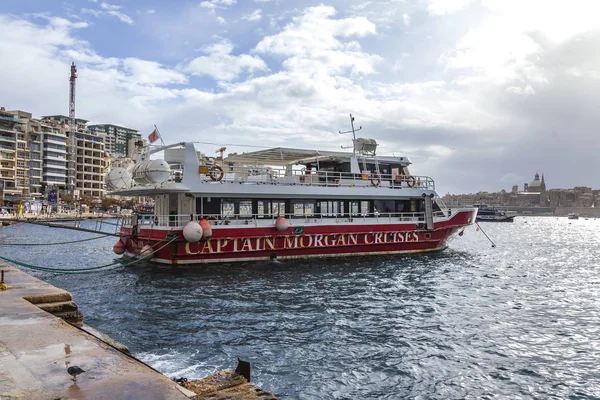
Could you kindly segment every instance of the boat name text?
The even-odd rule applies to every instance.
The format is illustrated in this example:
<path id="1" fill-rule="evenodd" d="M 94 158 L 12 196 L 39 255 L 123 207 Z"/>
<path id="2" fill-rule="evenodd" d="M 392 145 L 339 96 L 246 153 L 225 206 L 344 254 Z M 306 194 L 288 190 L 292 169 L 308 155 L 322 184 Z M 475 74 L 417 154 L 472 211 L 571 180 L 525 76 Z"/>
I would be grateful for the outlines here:
<path id="1" fill-rule="evenodd" d="M 342 234 L 338 233 L 330 234 L 302 235 L 270 237 L 272 236 L 249 238 L 228 238 L 210 239 L 205 241 L 194 243 L 187 242 L 184 247 L 187 255 L 208 254 L 227 252 L 241 252 L 306 248 L 315 248 L 381 244 L 389 244 L 419 241 L 418 232 L 412 232 L 396 232 L 366 233 L 362 234 L 354 233 Z"/>

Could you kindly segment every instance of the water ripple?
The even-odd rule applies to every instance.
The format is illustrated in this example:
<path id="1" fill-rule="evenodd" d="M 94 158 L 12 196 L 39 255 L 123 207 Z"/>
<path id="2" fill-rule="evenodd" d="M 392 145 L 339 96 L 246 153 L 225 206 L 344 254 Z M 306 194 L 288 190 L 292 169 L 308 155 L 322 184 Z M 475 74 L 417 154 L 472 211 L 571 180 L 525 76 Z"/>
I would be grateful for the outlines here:
<path id="1" fill-rule="evenodd" d="M 254 381 L 284 399 L 457 399 L 591 399 L 600 397 L 600 376 L 596 371 L 600 361 L 600 274 L 596 267 L 600 254 L 600 221 L 517 217 L 515 224 L 481 224 L 497 245 L 494 249 L 480 231 L 470 228 L 444 252 L 414 257 L 369 257 L 357 259 L 295 261 L 275 266 L 265 263 L 186 267 L 144 264 L 91 275 L 54 276 L 43 272 L 34 274 L 73 293 L 89 324 L 127 344 L 134 354 L 168 375 L 198 378 L 234 365 L 236 355 L 251 360 Z M 111 252 L 114 237 L 65 247 L 30 248 L 0 247 L 0 254 L 42 266 L 75 268 L 102 264 L 116 259 Z M 0 242 L 18 242 L 51 236 L 59 240 L 72 240 L 86 236 L 81 233 L 21 224 L 0 229 Z"/>

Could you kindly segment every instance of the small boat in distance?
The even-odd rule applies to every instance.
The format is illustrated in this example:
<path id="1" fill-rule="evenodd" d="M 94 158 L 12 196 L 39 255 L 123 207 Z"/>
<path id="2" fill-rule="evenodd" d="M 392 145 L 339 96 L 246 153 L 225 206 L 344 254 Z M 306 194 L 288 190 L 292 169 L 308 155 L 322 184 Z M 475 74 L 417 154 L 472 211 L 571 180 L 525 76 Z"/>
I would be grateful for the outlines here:
<path id="1" fill-rule="evenodd" d="M 577 213 L 569 213 L 567 217 L 569 218 L 567 219 L 579 219 L 579 214 Z"/>
<path id="2" fill-rule="evenodd" d="M 478 211 L 476 219 L 477 222 L 513 222 L 517 212 L 512 212 L 501 208 L 491 207 L 484 204 L 473 205 L 478 208 Z"/>

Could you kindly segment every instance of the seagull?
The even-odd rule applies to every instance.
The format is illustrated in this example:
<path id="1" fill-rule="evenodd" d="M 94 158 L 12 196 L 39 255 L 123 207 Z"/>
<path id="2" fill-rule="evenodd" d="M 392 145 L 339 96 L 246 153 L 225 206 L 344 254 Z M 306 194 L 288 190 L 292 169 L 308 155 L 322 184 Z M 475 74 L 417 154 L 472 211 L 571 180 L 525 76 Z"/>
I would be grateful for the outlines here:
<path id="1" fill-rule="evenodd" d="M 78 375 L 86 371 L 77 366 L 72 366 L 67 369 L 68 374 L 69 374 L 74 377 L 72 378 L 73 382 L 76 382 L 77 378 L 77 374 Z"/>

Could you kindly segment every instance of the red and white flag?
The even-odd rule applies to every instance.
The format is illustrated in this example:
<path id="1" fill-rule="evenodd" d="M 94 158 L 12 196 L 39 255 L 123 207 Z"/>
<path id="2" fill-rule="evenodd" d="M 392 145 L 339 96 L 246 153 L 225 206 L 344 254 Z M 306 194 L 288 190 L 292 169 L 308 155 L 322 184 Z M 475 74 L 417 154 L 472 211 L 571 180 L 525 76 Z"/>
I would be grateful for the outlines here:
<path id="1" fill-rule="evenodd" d="M 148 137 L 148 139 L 150 143 L 153 143 L 159 139 L 159 134 L 156 128 L 152 131 L 152 132 Z"/>

